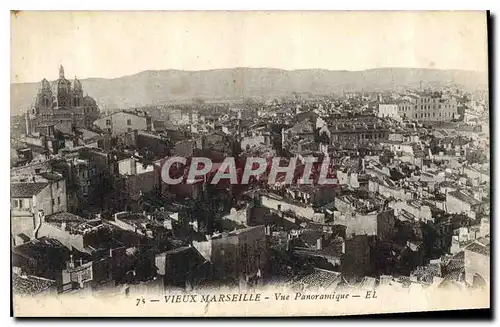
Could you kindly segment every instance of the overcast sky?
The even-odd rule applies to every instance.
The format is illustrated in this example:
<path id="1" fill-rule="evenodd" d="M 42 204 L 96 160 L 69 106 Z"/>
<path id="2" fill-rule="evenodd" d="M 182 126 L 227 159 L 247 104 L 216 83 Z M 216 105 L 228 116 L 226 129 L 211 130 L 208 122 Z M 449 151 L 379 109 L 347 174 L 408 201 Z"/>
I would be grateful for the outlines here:
<path id="1" fill-rule="evenodd" d="M 265 67 L 287 69 L 320 68 L 334 70 L 360 70 L 383 67 L 402 67 L 475 70 L 487 71 L 487 43 L 486 14 L 481 12 L 236 12 L 23 12 L 12 16 L 11 64 L 13 82 L 34 82 L 46 78 L 52 81 L 58 77 L 58 67 L 62 64 L 65 68 L 67 78 L 103 77 L 110 78 L 134 74 L 144 70 L 178 69 L 183 70 L 200 70 L 235 67 Z"/>

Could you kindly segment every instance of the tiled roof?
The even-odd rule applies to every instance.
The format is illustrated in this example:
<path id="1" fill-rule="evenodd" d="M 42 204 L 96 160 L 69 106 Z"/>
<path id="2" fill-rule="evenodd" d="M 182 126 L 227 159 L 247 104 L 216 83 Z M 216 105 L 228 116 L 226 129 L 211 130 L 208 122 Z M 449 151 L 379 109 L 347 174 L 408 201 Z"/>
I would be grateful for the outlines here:
<path id="1" fill-rule="evenodd" d="M 137 110 L 139 111 L 126 110 L 123 110 L 115 112 L 108 116 L 119 114 L 126 114 L 135 116 L 143 118 L 149 117 L 145 112 L 141 111 Z M 108 117 L 107 115 L 106 117 Z"/>
<path id="2" fill-rule="evenodd" d="M 60 174 L 52 172 L 43 172 L 39 174 L 38 175 L 48 180 L 58 181 L 64 178 L 60 175 Z"/>
<path id="3" fill-rule="evenodd" d="M 55 284 L 55 281 L 50 280 L 33 276 L 22 276 L 15 274 L 13 276 L 13 282 L 12 286 L 15 293 L 20 294 L 33 295 L 41 292 L 48 289 Z"/>
<path id="4" fill-rule="evenodd" d="M 435 276 L 436 277 L 440 277 L 441 275 L 441 271 L 440 266 L 436 265 L 427 265 L 429 266 L 422 267 L 419 269 L 415 270 L 412 274 L 413 276 L 417 278 L 417 281 L 429 284 L 433 282 Z"/>
<path id="5" fill-rule="evenodd" d="M 371 277 L 364 277 L 359 286 L 362 289 L 372 288 L 374 287 L 376 283 L 376 279 Z"/>
<path id="6" fill-rule="evenodd" d="M 48 251 L 55 249 L 65 249 L 64 245 L 59 241 L 55 239 L 44 237 L 39 239 L 35 239 L 31 241 L 17 246 L 12 249 L 12 252 L 23 257 L 36 258 L 40 258 L 44 256 Z"/>
<path id="7" fill-rule="evenodd" d="M 11 183 L 11 197 L 14 198 L 28 198 L 38 194 L 39 193 L 48 185 L 50 184 L 47 183 Z"/>
<path id="8" fill-rule="evenodd" d="M 445 277 L 445 281 L 457 281 L 459 282 L 464 279 L 464 271 L 458 271 L 458 270 L 452 272 Z"/>
<path id="9" fill-rule="evenodd" d="M 461 251 L 451 258 L 451 259 L 447 265 L 446 264 L 445 270 L 449 273 L 455 272 L 458 271 L 463 271 L 464 269 L 464 253 L 465 252 Z"/>
<path id="10" fill-rule="evenodd" d="M 477 239 L 476 241 L 482 244 L 482 245 L 489 246 L 490 244 L 490 240 L 489 236 L 487 237 L 482 237 Z"/>
<path id="11" fill-rule="evenodd" d="M 489 246 L 485 246 L 476 242 L 473 243 L 465 248 L 465 250 L 471 251 L 477 253 L 487 256 L 490 256 L 490 250 Z"/>
<path id="12" fill-rule="evenodd" d="M 82 223 L 87 221 L 88 220 L 81 217 L 68 212 L 60 212 L 50 215 L 46 216 L 45 219 L 48 222 L 77 222 Z"/>
<path id="13" fill-rule="evenodd" d="M 109 228 L 109 225 L 103 224 L 101 219 L 88 219 L 66 212 L 61 212 L 46 216 L 45 219 L 46 223 L 50 224 L 56 227 L 56 228 L 69 229 L 72 233 L 83 234 L 96 229 Z"/>
<path id="14" fill-rule="evenodd" d="M 449 195 L 454 197 L 463 202 L 465 202 L 471 205 L 477 205 L 482 203 L 471 196 L 470 196 L 462 192 L 457 190 L 457 191 L 450 192 L 448 193 Z"/>
<path id="15" fill-rule="evenodd" d="M 304 285 L 308 287 L 319 288 L 327 288 L 337 283 L 341 280 L 341 273 L 337 272 L 316 269 L 313 273 L 294 278 L 290 283 L 294 285 Z"/>

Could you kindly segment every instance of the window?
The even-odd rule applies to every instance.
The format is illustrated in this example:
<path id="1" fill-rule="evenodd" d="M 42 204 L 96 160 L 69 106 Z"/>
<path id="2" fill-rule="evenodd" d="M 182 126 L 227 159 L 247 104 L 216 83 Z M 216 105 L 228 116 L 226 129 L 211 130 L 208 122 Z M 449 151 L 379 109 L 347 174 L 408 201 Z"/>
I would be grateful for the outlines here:
<path id="1" fill-rule="evenodd" d="M 36 168 L 35 171 L 36 174 L 38 174 L 42 171 L 41 170 L 40 168 Z"/>
<path id="2" fill-rule="evenodd" d="M 111 125 L 111 119 L 107 119 L 106 121 L 106 125 L 108 126 Z"/>
<path id="3" fill-rule="evenodd" d="M 61 203 L 60 197 L 57 197 L 57 204 L 60 205 Z"/>
<path id="4" fill-rule="evenodd" d="M 55 204 L 55 199 L 51 199 L 52 206 L 56 205 Z"/>
<path id="5" fill-rule="evenodd" d="M 12 205 L 15 208 L 19 208 L 19 209 L 23 208 L 23 200 L 21 199 L 14 199 Z"/>
<path id="6" fill-rule="evenodd" d="M 132 132 L 132 128 L 128 128 L 127 131 L 128 132 L 130 132 L 128 133 Z"/>
<path id="7" fill-rule="evenodd" d="M 131 119 L 127 119 L 127 125 L 130 125 L 128 126 L 133 125 L 131 123 Z"/>

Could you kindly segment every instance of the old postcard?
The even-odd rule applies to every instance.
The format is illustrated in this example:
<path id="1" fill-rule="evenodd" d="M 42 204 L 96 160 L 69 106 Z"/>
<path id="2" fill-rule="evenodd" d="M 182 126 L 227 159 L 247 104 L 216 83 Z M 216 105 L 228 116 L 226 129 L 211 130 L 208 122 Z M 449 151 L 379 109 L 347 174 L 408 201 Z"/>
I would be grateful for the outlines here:
<path id="1" fill-rule="evenodd" d="M 314 12 L 42 12 L 16 11 L 11 14 L 11 144 L 10 196 L 13 309 L 15 317 L 118 316 L 200 317 L 221 316 L 330 316 L 490 308 L 490 155 L 487 12 L 332 11 Z"/>

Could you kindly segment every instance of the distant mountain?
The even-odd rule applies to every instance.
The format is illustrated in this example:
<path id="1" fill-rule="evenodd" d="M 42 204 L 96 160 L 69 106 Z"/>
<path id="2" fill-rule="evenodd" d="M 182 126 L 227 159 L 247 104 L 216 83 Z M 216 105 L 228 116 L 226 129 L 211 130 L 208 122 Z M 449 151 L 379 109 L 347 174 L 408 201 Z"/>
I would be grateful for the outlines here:
<path id="1" fill-rule="evenodd" d="M 399 86 L 419 88 L 422 81 L 425 86 L 444 86 L 453 83 L 470 90 L 487 89 L 487 73 L 457 70 L 447 70 L 400 68 L 385 68 L 360 71 L 333 71 L 317 69 L 288 71 L 276 69 L 258 68 L 233 68 L 202 71 L 186 71 L 172 70 L 144 71 L 134 75 L 111 79 L 95 78 L 85 79 L 81 81 L 85 93 L 95 98 L 102 109 L 122 109 L 152 104 L 163 104 L 171 102 L 191 100 L 197 98 L 205 100 L 232 100 L 259 97 L 265 98 L 290 95 L 294 92 L 310 92 L 316 94 L 330 94 L 345 91 L 377 91 L 391 89 Z M 11 87 L 11 115 L 21 114 L 33 103 L 39 83 L 13 83 Z"/>

